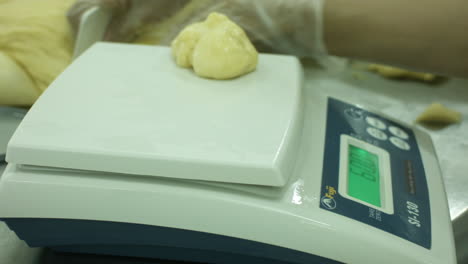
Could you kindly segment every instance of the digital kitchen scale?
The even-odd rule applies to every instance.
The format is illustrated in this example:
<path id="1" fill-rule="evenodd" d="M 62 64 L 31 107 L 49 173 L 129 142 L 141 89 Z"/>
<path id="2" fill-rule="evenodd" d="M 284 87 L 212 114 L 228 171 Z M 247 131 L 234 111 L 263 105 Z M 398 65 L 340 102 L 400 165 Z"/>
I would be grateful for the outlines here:
<path id="1" fill-rule="evenodd" d="M 302 87 L 302 68 L 295 57 L 261 54 L 257 71 L 236 80 L 218 81 L 199 78 L 190 70 L 179 68 L 173 62 L 169 48 L 118 44 L 98 43 L 77 59 L 46 91 L 28 113 L 9 143 L 7 154 L 8 167 L 0 180 L 0 216 L 17 235 L 33 247 L 49 247 L 58 251 L 141 257 L 212 263 L 343 263 L 356 264 L 373 263 L 390 264 L 455 263 L 454 242 L 444 186 L 431 138 L 423 132 L 346 100 L 346 93 L 337 99 Z"/>

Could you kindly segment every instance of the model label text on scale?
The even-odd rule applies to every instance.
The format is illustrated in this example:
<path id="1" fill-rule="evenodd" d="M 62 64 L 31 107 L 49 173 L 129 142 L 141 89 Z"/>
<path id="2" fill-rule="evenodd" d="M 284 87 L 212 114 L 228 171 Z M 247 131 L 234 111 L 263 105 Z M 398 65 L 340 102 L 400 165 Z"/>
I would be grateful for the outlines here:
<path id="1" fill-rule="evenodd" d="M 408 216 L 408 222 L 413 225 L 414 225 L 419 228 L 421 227 L 421 224 L 419 218 L 419 209 L 418 205 L 412 202 L 408 201 L 407 202 L 407 207 L 409 215 Z"/>

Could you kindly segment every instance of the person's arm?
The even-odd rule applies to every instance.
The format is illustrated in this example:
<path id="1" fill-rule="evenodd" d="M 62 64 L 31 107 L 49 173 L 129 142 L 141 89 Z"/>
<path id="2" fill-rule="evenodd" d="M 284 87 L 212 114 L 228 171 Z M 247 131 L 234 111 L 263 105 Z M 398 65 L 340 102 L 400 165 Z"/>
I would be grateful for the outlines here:
<path id="1" fill-rule="evenodd" d="M 210 12 L 219 12 L 227 15 L 240 26 L 245 29 L 257 47 L 298 56 L 319 58 L 325 54 L 322 43 L 323 39 L 329 54 L 348 57 L 412 69 L 468 78 L 468 0 L 462 0 L 254 0 L 207 0 L 198 2 L 203 8 L 195 8 L 193 12 L 183 12 L 187 18 L 183 23 L 175 24 L 166 34 L 168 40 L 175 36 L 185 25 L 203 20 Z M 187 4 L 198 0 L 157 1 L 137 0 L 79 0 L 68 14 L 80 14 L 79 3 L 107 6 L 123 6 L 128 8 L 119 9 L 122 13 L 114 16 L 106 34 L 106 40 L 117 41 L 130 41 L 140 25 L 151 24 L 164 19 L 174 12 L 178 12 Z"/>
<path id="2" fill-rule="evenodd" d="M 359 0 L 326 0 L 324 14 L 324 36 L 327 48 L 330 54 L 377 62 L 422 71 L 434 72 L 451 76 L 468 77 L 468 1 L 464 0 Z"/>

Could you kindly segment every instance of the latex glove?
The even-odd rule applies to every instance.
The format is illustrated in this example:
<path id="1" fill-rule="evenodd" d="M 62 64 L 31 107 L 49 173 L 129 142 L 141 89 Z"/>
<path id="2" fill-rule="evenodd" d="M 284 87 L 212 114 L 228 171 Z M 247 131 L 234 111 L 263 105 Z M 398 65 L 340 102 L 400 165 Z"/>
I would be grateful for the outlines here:
<path id="1" fill-rule="evenodd" d="M 154 24 L 163 21 L 184 7 L 191 0 L 77 0 L 75 4 L 69 9 L 67 16 L 70 23 L 76 35 L 80 23 L 81 17 L 85 12 L 97 6 L 109 10 L 112 14 L 112 18 L 108 26 L 104 39 L 105 41 L 126 42 L 131 42 L 135 37 L 139 28 L 148 24 Z"/>
<path id="2" fill-rule="evenodd" d="M 161 44 L 168 45 L 183 28 L 189 24 L 203 20 L 212 12 L 219 12 L 226 15 L 245 30 L 256 47 L 261 51 L 271 51 L 295 55 L 301 57 L 319 57 L 327 54 L 323 39 L 323 0 L 228 0 L 224 1 L 212 0 L 150 0 L 79 0 L 75 6 L 70 10 L 69 15 L 71 21 L 76 20 L 80 13 L 90 7 L 98 5 L 112 9 L 114 15 L 106 33 L 105 40 L 131 42 L 136 36 L 139 28 L 145 25 L 158 23 L 170 18 L 180 12 L 185 13 L 185 18 L 179 20 L 166 32 Z M 189 5 L 195 6 L 188 10 L 183 10 Z"/>

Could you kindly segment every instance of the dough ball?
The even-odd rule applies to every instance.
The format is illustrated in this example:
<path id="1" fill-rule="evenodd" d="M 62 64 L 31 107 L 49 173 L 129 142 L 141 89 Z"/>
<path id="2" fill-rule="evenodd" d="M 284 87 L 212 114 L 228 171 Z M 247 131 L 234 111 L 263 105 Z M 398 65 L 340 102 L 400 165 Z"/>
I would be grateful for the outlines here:
<path id="1" fill-rule="evenodd" d="M 417 119 L 416 121 L 422 123 L 431 123 L 442 124 L 447 125 L 461 122 L 461 117 L 462 119 L 461 113 L 452 110 L 447 108 L 439 103 L 434 103 L 427 108 Z"/>
<path id="2" fill-rule="evenodd" d="M 197 23 L 187 27 L 184 31 L 182 31 L 175 41 L 172 44 L 172 52 L 178 66 L 186 68 L 191 68 L 193 65 L 193 57 L 194 51 L 198 44 L 201 38 L 207 30 L 207 26 L 201 23 Z"/>
<path id="3" fill-rule="evenodd" d="M 437 76 L 433 74 L 426 73 L 414 72 L 403 69 L 398 68 L 384 65 L 372 64 L 368 66 L 368 70 L 375 72 L 382 76 L 386 78 L 393 79 L 409 79 L 427 82 L 432 82 L 436 80 Z"/>
<path id="4" fill-rule="evenodd" d="M 172 48 L 176 63 L 181 67 L 193 67 L 196 74 L 202 77 L 216 79 L 232 79 L 246 74 L 255 70 L 258 63 L 258 52 L 250 41 L 243 29 L 231 21 L 224 15 L 217 13 L 211 13 L 205 22 L 193 24 L 184 29 L 172 43 Z"/>

